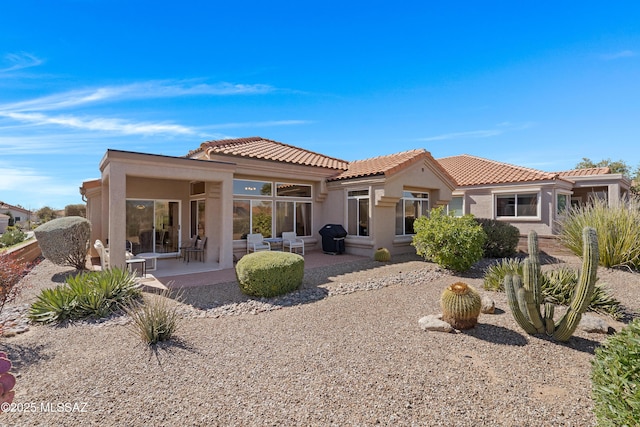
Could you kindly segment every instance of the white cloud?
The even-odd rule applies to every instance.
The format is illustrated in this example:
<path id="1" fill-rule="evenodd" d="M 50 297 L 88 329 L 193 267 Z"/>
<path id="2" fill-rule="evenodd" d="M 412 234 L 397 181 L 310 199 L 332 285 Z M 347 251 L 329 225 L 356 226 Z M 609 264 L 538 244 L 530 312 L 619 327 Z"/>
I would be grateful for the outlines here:
<path id="1" fill-rule="evenodd" d="M 262 127 L 285 126 L 300 125 L 305 124 L 309 124 L 313 121 L 299 120 L 275 120 L 273 121 L 251 122 L 234 122 L 218 124 L 210 125 L 204 127 L 204 129 L 226 129 L 230 128 L 253 127 Z"/>
<path id="2" fill-rule="evenodd" d="M 150 135 L 165 134 L 192 135 L 196 134 L 195 130 L 185 126 L 165 123 L 133 122 L 129 122 L 121 119 L 99 118 L 80 118 L 73 116 L 49 116 L 39 113 L 24 113 L 4 112 L 0 111 L 0 116 L 11 118 L 18 121 L 31 123 L 37 125 L 56 125 L 69 128 L 96 131 L 115 132 L 127 135 Z"/>
<path id="3" fill-rule="evenodd" d="M 184 96 L 212 95 L 217 96 L 266 94 L 275 90 L 272 86 L 260 84 L 236 84 L 224 82 L 213 84 L 200 83 L 196 84 L 188 84 L 192 81 L 152 81 L 118 86 L 112 86 L 70 91 L 15 103 L 0 105 L 0 110 L 19 112 L 24 111 L 35 111 L 56 110 L 81 106 L 103 102 L 115 102 L 136 99 L 169 98 Z"/>
<path id="4" fill-rule="evenodd" d="M 507 121 L 496 124 L 496 129 L 490 129 L 470 131 L 447 133 L 424 138 L 419 138 L 418 141 L 435 141 L 456 139 L 475 138 L 487 138 L 504 134 L 504 133 L 519 130 L 523 130 L 531 127 L 535 124 L 531 122 L 527 122 L 520 124 L 515 124 Z"/>
<path id="5" fill-rule="evenodd" d="M 610 54 L 604 54 L 600 56 L 601 59 L 609 61 L 609 60 L 613 60 L 633 57 L 637 55 L 636 53 L 630 50 L 624 50 Z"/>
<path id="6" fill-rule="evenodd" d="M 26 68 L 33 67 L 41 65 L 44 61 L 29 53 L 22 52 L 20 53 L 12 53 L 4 55 L 4 62 L 8 63 L 8 67 L 0 68 L 0 73 L 6 73 Z"/>

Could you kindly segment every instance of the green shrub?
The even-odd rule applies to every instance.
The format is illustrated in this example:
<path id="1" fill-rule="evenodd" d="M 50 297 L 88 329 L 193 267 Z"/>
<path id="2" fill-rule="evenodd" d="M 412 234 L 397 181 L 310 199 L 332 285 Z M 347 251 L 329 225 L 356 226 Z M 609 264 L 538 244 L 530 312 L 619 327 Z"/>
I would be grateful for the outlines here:
<path id="1" fill-rule="evenodd" d="M 560 230 L 559 237 L 562 243 L 576 255 L 581 256 L 582 246 L 582 228 L 588 226 L 596 229 L 599 245 L 599 264 L 608 268 L 625 266 L 631 268 L 640 268 L 640 199 L 635 196 L 627 201 L 622 201 L 617 205 L 609 207 L 606 201 L 595 199 L 583 206 L 570 209 L 559 219 Z"/>
<path id="2" fill-rule="evenodd" d="M 476 218 L 476 220 L 481 226 L 488 237 L 483 247 L 483 256 L 486 258 L 505 258 L 515 255 L 520 236 L 520 232 L 518 228 L 508 223 L 492 219 Z"/>
<path id="3" fill-rule="evenodd" d="M 158 295 L 154 294 L 144 298 L 144 303 L 140 304 L 128 304 L 124 309 L 132 320 L 132 325 L 129 329 L 146 344 L 151 345 L 171 339 L 175 332 L 180 327 L 181 317 L 179 311 L 179 305 L 170 299 L 171 293 L 169 290 L 164 290 Z M 179 302 L 181 299 L 181 293 L 176 298 Z"/>
<path id="4" fill-rule="evenodd" d="M 443 208 L 439 207 L 431 211 L 429 216 L 422 216 L 414 222 L 415 233 L 412 244 L 416 249 L 417 254 L 423 256 L 426 260 L 430 260 L 445 268 L 460 272 L 466 271 L 482 257 L 484 244 L 486 240 L 486 236 L 481 226 L 476 223 L 472 215 L 466 215 L 462 217 L 456 217 L 446 214 Z"/>
<path id="5" fill-rule="evenodd" d="M 301 286 L 304 274 L 304 257 L 292 253 L 273 251 L 262 251 L 246 255 L 239 260 L 236 266 L 236 275 L 241 291 L 248 295 L 260 297 L 272 297 L 292 292 Z"/>
<path id="6" fill-rule="evenodd" d="M 124 304 L 128 304 L 140 296 L 140 287 L 136 282 L 134 275 L 125 270 L 115 268 L 102 271 L 84 273 L 67 278 L 66 283 L 51 289 L 43 289 L 29 309 L 29 317 L 33 322 L 47 323 L 86 318 L 90 317 L 99 318 L 105 317 L 117 310 Z"/>
<path id="7" fill-rule="evenodd" d="M 576 271 L 570 268 L 562 266 L 553 270 L 543 272 L 542 276 L 541 290 L 544 301 L 567 306 L 570 302 L 575 288 L 578 282 L 578 275 Z M 494 291 L 504 291 L 503 281 L 506 275 L 518 275 L 523 278 L 523 270 L 524 260 L 516 258 L 504 258 L 486 268 L 484 278 L 484 289 Z M 587 310 L 607 315 L 615 319 L 622 318 L 623 312 L 620 302 L 613 297 L 602 284 L 596 283 L 592 298 Z"/>
<path id="8" fill-rule="evenodd" d="M 8 230 L 0 236 L 0 247 L 7 247 L 15 245 L 22 242 L 26 239 L 26 234 L 19 229 L 15 228 Z"/>
<path id="9" fill-rule="evenodd" d="M 35 234 L 42 252 L 43 257 L 58 265 L 68 265 L 83 271 L 86 267 L 86 258 L 89 247 L 89 242 L 91 231 L 90 223 L 87 219 L 80 217 L 64 217 L 49 221 L 35 229 Z"/>
<path id="10" fill-rule="evenodd" d="M 592 393 L 594 401 L 594 410 L 599 426 L 640 426 L 640 362 L 640 319 L 636 319 L 616 334 L 608 338 L 600 347 L 595 350 L 595 356 L 592 362 Z"/>

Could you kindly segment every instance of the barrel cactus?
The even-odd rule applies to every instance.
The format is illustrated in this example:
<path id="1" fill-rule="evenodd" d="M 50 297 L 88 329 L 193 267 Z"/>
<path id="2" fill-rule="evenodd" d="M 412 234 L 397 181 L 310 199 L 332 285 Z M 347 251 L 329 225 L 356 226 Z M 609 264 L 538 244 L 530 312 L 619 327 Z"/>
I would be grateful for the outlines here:
<path id="1" fill-rule="evenodd" d="M 12 403 L 15 393 L 13 389 L 16 381 L 15 378 L 9 371 L 12 365 L 10 360 L 8 359 L 8 355 L 4 352 L 0 352 L 0 404 Z"/>
<path id="2" fill-rule="evenodd" d="M 374 254 L 374 260 L 380 262 L 386 262 L 390 261 L 391 257 L 390 251 L 387 249 L 382 247 L 377 249 Z"/>
<path id="3" fill-rule="evenodd" d="M 448 323 L 456 329 L 469 329 L 475 326 L 482 307 L 481 297 L 477 291 L 471 286 L 461 282 L 456 282 L 445 289 L 442 294 L 441 299 L 441 306 L 443 313 L 442 320 Z"/>
<path id="4" fill-rule="evenodd" d="M 577 327 L 592 298 L 595 286 L 599 252 L 596 230 L 587 226 L 583 230 L 583 261 L 579 279 L 567 311 L 558 322 L 554 322 L 554 305 L 550 303 L 544 303 L 544 313 L 541 313 L 540 308 L 542 303 L 541 280 L 541 274 L 536 231 L 531 231 L 528 237 L 529 257 L 525 260 L 523 270 L 523 277 L 516 275 L 508 275 L 503 279 L 509 305 L 515 320 L 530 335 L 545 333 L 559 341 L 567 341 L 571 336 Z"/>

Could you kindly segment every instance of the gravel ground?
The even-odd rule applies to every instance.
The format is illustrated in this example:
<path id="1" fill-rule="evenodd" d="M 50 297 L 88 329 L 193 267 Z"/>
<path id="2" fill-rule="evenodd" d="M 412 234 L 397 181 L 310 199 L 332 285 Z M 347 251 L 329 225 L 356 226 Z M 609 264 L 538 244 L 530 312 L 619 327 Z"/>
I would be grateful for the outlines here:
<path id="1" fill-rule="evenodd" d="M 62 326 L 31 326 L 29 331 L 0 341 L 0 347 L 11 355 L 17 377 L 15 405 L 21 412 L 0 414 L 0 425 L 14 426 L 161 425 L 199 426 L 332 425 L 501 426 L 595 426 L 591 401 L 590 364 L 594 350 L 607 336 L 579 331 L 565 344 L 526 335 L 511 318 L 504 294 L 481 291 L 496 301 L 497 314 L 480 316 L 479 324 L 470 331 L 449 334 L 423 331 L 417 326 L 419 317 L 439 313 L 439 296 L 443 288 L 460 279 L 481 289 L 483 262 L 463 277 L 454 276 L 432 264 L 401 256 L 392 264 L 379 264 L 369 260 L 306 271 L 304 287 L 294 295 L 272 300 L 254 300 L 241 296 L 235 282 L 187 290 L 182 308 L 184 320 L 176 340 L 151 350 L 129 332 L 126 317 L 116 316 L 104 323 L 86 322 Z M 626 306 L 632 318 L 640 309 L 640 274 L 602 268 L 598 276 Z M 16 306 L 30 302 L 41 288 L 62 282 L 68 270 L 43 261 L 21 283 L 27 288 Z M 557 261 L 578 264 L 578 258 L 566 257 Z M 624 324 L 609 320 L 617 330 Z"/>

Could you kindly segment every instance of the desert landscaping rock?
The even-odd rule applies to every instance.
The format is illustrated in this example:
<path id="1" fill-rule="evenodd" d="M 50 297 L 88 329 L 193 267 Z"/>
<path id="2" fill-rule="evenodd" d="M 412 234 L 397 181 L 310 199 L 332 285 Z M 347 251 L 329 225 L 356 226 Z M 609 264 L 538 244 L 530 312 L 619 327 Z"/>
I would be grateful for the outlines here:
<path id="1" fill-rule="evenodd" d="M 448 323 L 442 320 L 442 315 L 429 315 L 423 317 L 419 319 L 419 325 L 421 329 L 427 331 L 442 332 L 446 332 L 448 333 L 454 331 L 454 328 Z"/>
<path id="2" fill-rule="evenodd" d="M 495 301 L 491 298 L 485 295 L 482 296 L 481 305 L 482 303 L 481 309 L 481 313 L 486 314 L 494 314 L 495 312 Z"/>
<path id="3" fill-rule="evenodd" d="M 584 314 L 581 319 L 578 328 L 586 332 L 591 333 L 596 333 L 607 334 L 609 329 L 609 324 L 603 319 L 599 317 L 592 315 L 588 314 Z"/>
<path id="4" fill-rule="evenodd" d="M 251 299 L 241 294 L 236 283 L 218 284 L 189 290 L 179 308 L 184 319 L 174 341 L 149 349 L 129 330 L 127 317 L 118 313 L 103 321 L 87 321 L 58 326 L 30 325 L 29 332 L 0 338 L 0 347 L 9 353 L 17 379 L 15 403 L 53 402 L 86 404 L 82 413 L 19 412 L 0 414 L 0 425 L 23 426 L 48 425 L 80 426 L 91 425 L 218 425 L 223 426 L 308 425 L 547 426 L 595 426 L 591 396 L 590 368 L 594 350 L 607 336 L 578 330 L 565 345 L 525 334 L 513 320 L 503 293 L 484 291 L 504 312 L 480 317 L 478 325 L 463 333 L 426 333 L 415 324 L 426 313 L 438 313 L 441 290 L 461 278 L 415 258 L 395 257 L 392 263 L 382 264 L 367 260 L 306 271 L 302 289 L 277 299 Z M 599 275 L 633 318 L 640 308 L 639 274 L 601 269 Z M 69 271 L 43 260 L 20 284 L 27 286 L 19 300 L 4 311 L 32 302 L 40 289 L 59 284 Z M 462 279 L 481 290 L 481 273 Z M 618 328 L 622 324 L 604 319 Z"/>

